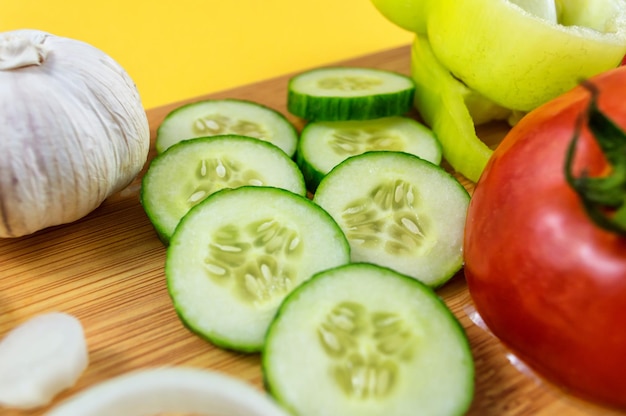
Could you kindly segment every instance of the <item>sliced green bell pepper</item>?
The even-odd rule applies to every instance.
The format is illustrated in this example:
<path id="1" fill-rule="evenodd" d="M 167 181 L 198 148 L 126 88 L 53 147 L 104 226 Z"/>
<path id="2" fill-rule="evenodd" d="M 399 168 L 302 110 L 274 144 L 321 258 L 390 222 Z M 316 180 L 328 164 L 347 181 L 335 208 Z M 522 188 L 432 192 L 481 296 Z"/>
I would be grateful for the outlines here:
<path id="1" fill-rule="evenodd" d="M 495 102 L 507 108 L 523 111 L 529 111 L 576 86 L 581 80 L 618 66 L 626 51 L 626 2 L 622 0 L 569 0 L 553 4 L 552 14 L 534 4 L 539 2 L 527 0 L 439 0 L 436 7 L 430 7 L 426 19 L 427 33 L 433 52 L 442 65 L 469 87 Z M 536 16 L 532 11 L 539 12 L 547 16 Z M 550 1 L 544 1 L 545 7 Z M 555 16 L 557 21 L 551 21 Z"/>
<path id="2" fill-rule="evenodd" d="M 415 106 L 442 143 L 444 157 L 452 167 L 472 181 L 477 181 L 491 153 L 491 149 L 476 136 L 475 125 L 493 119 L 520 116 L 576 86 L 581 80 L 617 66 L 626 53 L 626 0 L 370 0 L 383 16 L 400 27 L 417 34 L 412 51 L 412 75 L 417 84 Z"/>
<path id="3" fill-rule="evenodd" d="M 476 136 L 474 120 L 466 103 L 467 99 L 476 98 L 475 94 L 462 83 L 452 76 L 450 72 L 438 62 L 432 51 L 427 38 L 421 35 L 417 35 L 413 44 L 411 60 L 411 75 L 416 83 L 415 106 L 423 119 L 431 128 L 442 144 L 444 158 L 457 171 L 473 181 L 477 181 L 492 153 L 491 149 Z M 492 107 L 481 107 L 483 111 L 487 113 L 491 112 Z M 497 113 L 501 114 L 502 109 L 498 109 Z"/>

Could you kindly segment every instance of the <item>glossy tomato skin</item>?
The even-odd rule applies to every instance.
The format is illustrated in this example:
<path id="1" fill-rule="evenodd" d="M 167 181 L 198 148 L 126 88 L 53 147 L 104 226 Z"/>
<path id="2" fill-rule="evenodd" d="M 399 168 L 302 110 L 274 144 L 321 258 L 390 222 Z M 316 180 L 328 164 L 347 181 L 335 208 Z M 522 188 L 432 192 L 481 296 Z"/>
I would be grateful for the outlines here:
<path id="1" fill-rule="evenodd" d="M 578 87 L 528 114 L 505 138 L 495 151 L 478 182 L 469 207 L 464 245 L 466 279 L 476 309 L 489 328 L 514 354 L 547 380 L 576 395 L 607 406 L 626 409 L 626 238 L 599 228 L 586 215 L 578 197 L 565 181 L 564 168 L 566 149 L 572 138 L 577 117 L 584 112 L 589 101 L 588 91 Z M 626 130 L 626 66 L 591 79 L 600 89 L 599 108 Z M 579 141 L 575 166 L 578 172 L 584 167 L 593 176 L 607 170 L 606 160 L 591 135 L 586 131 Z"/>

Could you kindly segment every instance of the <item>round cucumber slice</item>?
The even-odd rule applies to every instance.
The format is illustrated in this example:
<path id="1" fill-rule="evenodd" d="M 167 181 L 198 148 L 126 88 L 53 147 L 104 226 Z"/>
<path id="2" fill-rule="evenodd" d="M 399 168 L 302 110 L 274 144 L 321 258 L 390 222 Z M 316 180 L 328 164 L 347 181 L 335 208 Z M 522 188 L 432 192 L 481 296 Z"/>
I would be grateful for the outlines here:
<path id="1" fill-rule="evenodd" d="M 361 263 L 353 263 L 320 272 L 300 286 L 285 299 L 269 328 L 262 356 L 262 369 L 267 390 L 284 406 L 296 415 L 388 416 L 417 414 L 450 416 L 465 414 L 472 400 L 474 389 L 474 365 L 469 342 L 463 329 L 452 313 L 433 291 L 421 282 L 383 267 Z"/>
<path id="2" fill-rule="evenodd" d="M 350 157 L 333 169 L 320 183 L 313 200 L 333 216 L 346 235 L 351 246 L 352 262 L 369 262 L 388 267 L 417 279 L 432 287 L 438 287 L 445 283 L 462 267 L 463 230 L 470 197 L 468 193 L 458 181 L 441 167 L 407 153 L 388 151 L 374 151 Z"/>
<path id="3" fill-rule="evenodd" d="M 168 289 L 177 313 L 185 325 L 194 332 L 221 347 L 246 352 L 259 351 L 263 344 L 266 330 L 283 298 L 302 282 L 321 270 L 348 263 L 350 258 L 347 240 L 334 220 L 323 210 L 307 198 L 279 188 L 245 186 L 240 188 L 218 191 L 190 210 L 177 227 L 167 251 L 165 270 Z"/>
<path id="4" fill-rule="evenodd" d="M 280 187 L 302 195 L 307 195 L 303 176 L 296 163 L 277 147 L 267 142 L 248 137 L 235 135 L 224 135 L 185 140 L 175 144 L 166 151 L 156 156 L 150 164 L 142 180 L 141 202 L 160 239 L 167 244 L 181 218 L 195 205 L 211 194 L 223 188 L 233 188 L 247 185 Z"/>
<path id="5" fill-rule="evenodd" d="M 308 188 L 314 192 L 323 177 L 334 167 L 349 157 L 369 151 L 381 150 L 400 151 L 413 154 L 438 165 L 442 158 L 442 147 L 432 131 L 427 127 L 415 120 L 407 117 L 393 116 L 371 120 L 365 120 L 313 122 L 306 125 L 302 131 L 296 154 L 298 164 L 303 172 Z"/>
<path id="6" fill-rule="evenodd" d="M 362 120 L 406 114 L 412 108 L 415 89 L 415 83 L 411 78 L 394 72 L 377 69 L 352 67 L 328 67 L 306 71 L 295 76 L 289 80 L 288 87 L 287 108 L 291 113 L 307 120 L 318 121 Z"/>
<path id="7" fill-rule="evenodd" d="M 269 142 L 277 146 L 291 157 L 294 155 L 297 146 L 298 134 L 296 129 L 280 112 L 255 102 L 236 99 L 210 99 L 184 105 L 173 110 L 167 115 L 157 130 L 155 146 L 158 153 L 164 152 L 167 148 L 180 141 L 191 138 L 230 134 L 253 137 Z"/>

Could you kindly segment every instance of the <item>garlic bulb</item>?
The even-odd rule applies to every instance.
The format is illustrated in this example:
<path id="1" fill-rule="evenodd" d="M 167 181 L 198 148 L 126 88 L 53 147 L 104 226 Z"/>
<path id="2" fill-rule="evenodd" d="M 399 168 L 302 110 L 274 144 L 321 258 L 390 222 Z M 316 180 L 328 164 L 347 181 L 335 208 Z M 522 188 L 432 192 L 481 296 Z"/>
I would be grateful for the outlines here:
<path id="1" fill-rule="evenodd" d="M 103 51 L 83 42 L 34 30 L 19 30 L 0 34 L 0 237 L 16 237 L 29 234 L 50 226 L 68 223 L 83 217 L 99 206 L 107 197 L 128 185 L 145 165 L 150 144 L 149 125 L 136 86 L 125 70 Z"/>

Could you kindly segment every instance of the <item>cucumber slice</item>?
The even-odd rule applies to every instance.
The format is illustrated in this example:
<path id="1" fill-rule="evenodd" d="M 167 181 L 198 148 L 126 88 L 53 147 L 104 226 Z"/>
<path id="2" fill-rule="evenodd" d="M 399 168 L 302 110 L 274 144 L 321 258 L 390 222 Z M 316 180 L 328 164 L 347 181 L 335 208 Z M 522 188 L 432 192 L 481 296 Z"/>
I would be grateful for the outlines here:
<path id="1" fill-rule="evenodd" d="M 469 342 L 463 329 L 452 313 L 430 288 L 416 280 L 383 267 L 367 264 L 353 263 L 318 273 L 286 297 L 269 329 L 262 355 L 262 369 L 266 388 L 283 406 L 299 416 L 320 415 L 364 416 L 373 415 L 463 415 L 469 407 L 474 393 L 474 365 Z"/>
<path id="2" fill-rule="evenodd" d="M 303 72 L 289 79 L 288 88 L 287 107 L 291 113 L 307 120 L 319 121 L 362 120 L 405 114 L 412 108 L 415 89 L 415 83 L 411 78 L 394 72 L 377 69 L 352 67 L 328 67 Z"/>
<path id="3" fill-rule="evenodd" d="M 450 279 L 462 266 L 463 229 L 470 197 L 468 193 L 458 181 L 441 167 L 407 153 L 388 151 L 374 151 L 350 157 L 333 169 L 321 182 L 314 196 L 314 201 L 333 216 L 346 235 L 351 246 L 352 262 L 369 262 L 388 267 L 417 279 L 432 287 L 440 286 Z"/>
<path id="4" fill-rule="evenodd" d="M 244 352 L 259 351 L 263 344 L 266 330 L 282 300 L 298 285 L 319 271 L 350 262 L 349 245 L 339 227 L 327 213 L 307 198 L 279 188 L 246 186 L 218 191 L 190 210 L 177 227 L 167 251 L 165 270 L 168 289 L 177 313 L 185 325 L 192 331 L 221 347 Z"/>
<path id="5" fill-rule="evenodd" d="M 284 115 L 275 110 L 255 102 L 235 99 L 210 99 L 184 105 L 173 110 L 167 115 L 157 130 L 155 146 L 158 153 L 164 152 L 167 148 L 184 139 L 229 134 L 248 136 L 263 140 L 272 143 L 280 148 L 292 158 L 297 146 L 298 134 L 295 128 Z"/>
<path id="6" fill-rule="evenodd" d="M 349 157 L 369 151 L 379 150 L 402 151 L 416 155 L 435 164 L 440 164 L 442 156 L 442 149 L 441 145 L 431 130 L 417 121 L 407 117 L 393 116 L 373 120 L 321 122 L 312 122 L 306 125 L 302 131 L 296 154 L 298 164 L 302 170 L 309 189 L 314 191 L 323 177 L 334 167 Z"/>
<path id="7" fill-rule="evenodd" d="M 277 147 L 267 142 L 249 137 L 234 135 L 224 135 L 185 140 L 176 144 L 154 158 L 142 179 L 141 202 L 160 239 L 167 244 L 180 220 L 192 207 L 211 194 L 223 188 L 232 188 L 248 185 L 280 187 L 302 195 L 307 195 L 303 176 L 296 163 Z"/>

